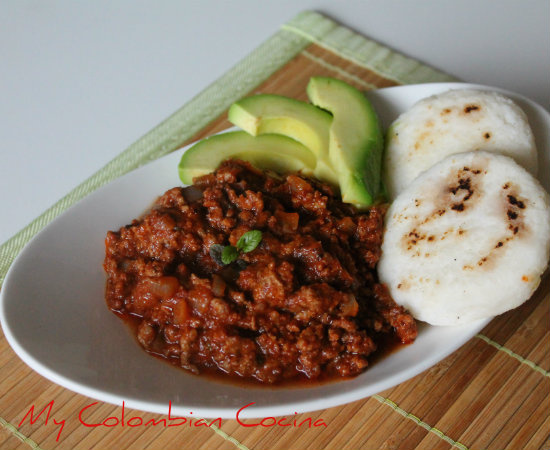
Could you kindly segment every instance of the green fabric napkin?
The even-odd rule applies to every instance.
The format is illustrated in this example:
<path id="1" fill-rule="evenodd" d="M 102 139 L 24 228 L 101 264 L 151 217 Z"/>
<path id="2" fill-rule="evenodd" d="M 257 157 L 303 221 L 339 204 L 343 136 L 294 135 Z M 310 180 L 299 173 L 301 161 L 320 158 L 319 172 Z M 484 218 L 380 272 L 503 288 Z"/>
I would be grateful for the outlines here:
<path id="1" fill-rule="evenodd" d="M 190 138 L 221 114 L 235 101 L 247 94 L 309 45 L 315 43 L 359 65 L 367 68 L 399 84 L 445 81 L 451 81 L 452 77 L 405 56 L 360 35 L 316 12 L 304 11 L 283 26 L 272 36 L 215 82 L 152 130 L 138 140 L 98 171 L 48 209 L 0 247 L 0 286 L 13 260 L 31 238 L 64 210 L 96 189 L 114 179 L 140 166 L 180 148 L 184 142 Z"/>

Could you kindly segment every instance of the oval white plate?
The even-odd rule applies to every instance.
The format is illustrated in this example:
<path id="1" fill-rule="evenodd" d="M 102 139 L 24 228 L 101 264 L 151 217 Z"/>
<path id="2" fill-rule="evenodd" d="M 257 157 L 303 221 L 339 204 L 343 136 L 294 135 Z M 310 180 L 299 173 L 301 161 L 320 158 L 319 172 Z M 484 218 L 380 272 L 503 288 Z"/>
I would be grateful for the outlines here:
<path id="1" fill-rule="evenodd" d="M 461 346 L 487 324 L 488 320 L 460 327 L 435 327 L 422 325 L 416 342 L 376 363 L 363 374 L 351 380 L 306 388 L 252 388 L 214 382 L 187 373 L 145 354 L 123 322 L 107 309 L 104 299 L 105 276 L 102 267 L 104 255 L 104 240 L 107 230 L 117 229 L 141 214 L 163 191 L 180 184 L 177 173 L 177 165 L 183 149 L 126 175 L 93 193 L 61 215 L 38 234 L 21 253 L 11 267 L 1 292 L 1 323 L 8 341 L 15 351 L 31 368 L 52 381 L 74 391 L 102 401 L 146 411 L 167 414 L 170 401 L 173 415 L 189 415 L 213 418 L 234 418 L 237 410 L 253 402 L 239 417 L 245 418 L 290 415 L 331 407 L 364 398 L 403 382 L 430 367 Z M 474 86 L 460 83 L 441 83 L 397 87 L 373 91 L 368 94 L 379 113 L 384 126 L 419 99 L 448 89 Z M 503 91 L 519 103 L 528 115 L 535 133 L 540 155 L 539 167 L 549 167 L 550 151 L 550 115 L 544 109 L 525 98 Z M 545 172 L 540 179 L 548 191 L 550 173 Z"/>

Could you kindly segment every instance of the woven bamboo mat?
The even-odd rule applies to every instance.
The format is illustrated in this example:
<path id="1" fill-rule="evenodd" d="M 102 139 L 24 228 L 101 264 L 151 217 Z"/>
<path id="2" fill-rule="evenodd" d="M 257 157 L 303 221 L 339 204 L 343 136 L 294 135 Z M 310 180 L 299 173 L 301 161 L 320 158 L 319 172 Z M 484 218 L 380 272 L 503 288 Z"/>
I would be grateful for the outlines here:
<path id="1" fill-rule="evenodd" d="M 457 351 L 427 371 L 391 389 L 340 407 L 289 417 L 287 423 L 322 420 L 326 427 L 265 427 L 247 427 L 233 419 L 211 427 L 116 426 L 86 427 L 79 420 L 79 411 L 96 401 L 71 392 L 48 381 L 28 368 L 9 347 L 4 336 L 0 335 L 0 449 L 197 449 L 452 449 L 550 449 L 550 277 L 546 276 L 535 295 L 522 307 L 494 319 L 485 329 Z M 283 27 L 284 32 L 296 35 L 300 42 L 293 46 L 292 55 L 248 84 L 245 92 L 237 92 L 237 98 L 247 93 L 270 92 L 305 99 L 305 87 L 311 75 L 326 75 L 340 78 L 363 90 L 412 82 L 449 80 L 448 76 L 385 49 L 318 15 L 307 13 Z M 189 134 L 181 134 L 179 140 L 167 135 L 175 147 L 229 127 L 224 110 L 235 98 L 228 97 L 219 111 L 215 109 Z M 102 422 L 112 416 L 121 418 L 122 407 L 99 402 L 88 409 L 85 416 L 88 423 Z M 140 416 L 145 424 L 150 418 L 159 421 L 165 416 L 126 409 L 125 418 Z M 47 410 L 37 419 L 38 413 L 51 404 L 51 414 L 46 422 Z M 31 423 L 27 414 L 33 405 L 35 422 Z M 244 420 L 245 424 L 252 425 L 258 421 Z"/>

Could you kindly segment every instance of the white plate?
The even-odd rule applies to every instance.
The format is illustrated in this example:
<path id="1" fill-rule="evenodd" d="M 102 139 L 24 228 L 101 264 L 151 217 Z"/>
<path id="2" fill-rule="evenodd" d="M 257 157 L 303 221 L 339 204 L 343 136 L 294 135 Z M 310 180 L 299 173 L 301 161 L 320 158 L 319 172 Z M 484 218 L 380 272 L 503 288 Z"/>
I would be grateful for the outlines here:
<path id="1" fill-rule="evenodd" d="M 331 407 L 364 398 L 403 382 L 430 367 L 461 346 L 485 326 L 488 320 L 460 327 L 437 327 L 422 325 L 416 342 L 376 363 L 364 373 L 352 380 L 305 388 L 252 388 L 214 382 L 187 373 L 145 353 L 137 343 L 125 324 L 106 308 L 104 297 L 105 276 L 102 268 L 105 232 L 122 226 L 141 214 L 165 190 L 180 184 L 177 173 L 181 150 L 126 175 L 93 193 L 72 207 L 41 231 L 26 247 L 12 265 L 1 292 L 1 323 L 8 342 L 25 363 L 48 379 L 71 390 L 102 401 L 137 409 L 166 414 L 171 401 L 173 415 L 189 415 L 216 418 L 235 418 L 237 410 L 253 402 L 239 417 L 245 418 L 290 415 Z M 452 88 L 468 87 L 473 85 L 442 83 L 398 87 L 373 91 L 368 94 L 386 126 L 401 112 L 423 97 Z M 535 132 L 540 155 L 540 168 L 549 167 L 550 149 L 550 116 L 543 108 L 524 98 L 509 92 L 504 92 L 519 103 L 528 115 Z M 549 189 L 549 172 L 544 172 L 541 180 L 545 188 Z"/>

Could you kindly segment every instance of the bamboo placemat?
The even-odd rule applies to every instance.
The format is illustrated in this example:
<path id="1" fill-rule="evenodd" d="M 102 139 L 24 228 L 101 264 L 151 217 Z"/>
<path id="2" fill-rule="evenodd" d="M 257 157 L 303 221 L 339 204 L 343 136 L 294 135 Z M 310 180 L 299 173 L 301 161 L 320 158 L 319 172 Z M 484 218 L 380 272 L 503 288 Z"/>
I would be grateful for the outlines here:
<path id="1" fill-rule="evenodd" d="M 213 449 L 451 449 L 550 449 L 550 280 L 547 276 L 532 299 L 521 307 L 495 319 L 479 334 L 460 349 L 435 366 L 410 380 L 384 392 L 340 407 L 289 417 L 286 423 L 322 420 L 326 427 L 282 427 L 247 427 L 234 420 L 223 420 L 220 427 L 128 427 L 86 427 L 79 422 L 79 411 L 96 401 L 55 385 L 29 369 L 9 347 L 4 336 L 0 337 L 0 449 Z M 227 128 L 226 110 L 232 102 L 251 92 L 272 92 L 305 100 L 305 87 L 311 75 L 326 75 L 340 78 L 363 90 L 400 84 L 452 80 L 450 76 L 430 68 L 361 36 L 317 13 L 305 12 L 296 17 L 215 83 L 61 200 L 0 248 L 0 283 L 14 257 L 32 236 L 68 206 L 103 184 L 138 166 L 180 147 L 185 143 Z M 86 411 L 88 423 L 101 422 L 112 416 L 121 418 L 122 407 L 99 402 Z M 158 422 L 165 416 L 126 409 L 125 418 L 140 416 L 145 424 L 150 418 Z M 37 414 L 51 404 L 51 414 L 46 422 L 47 409 L 38 419 Z M 27 413 L 34 404 L 34 424 Z M 245 424 L 252 425 L 258 421 L 246 420 Z"/>

